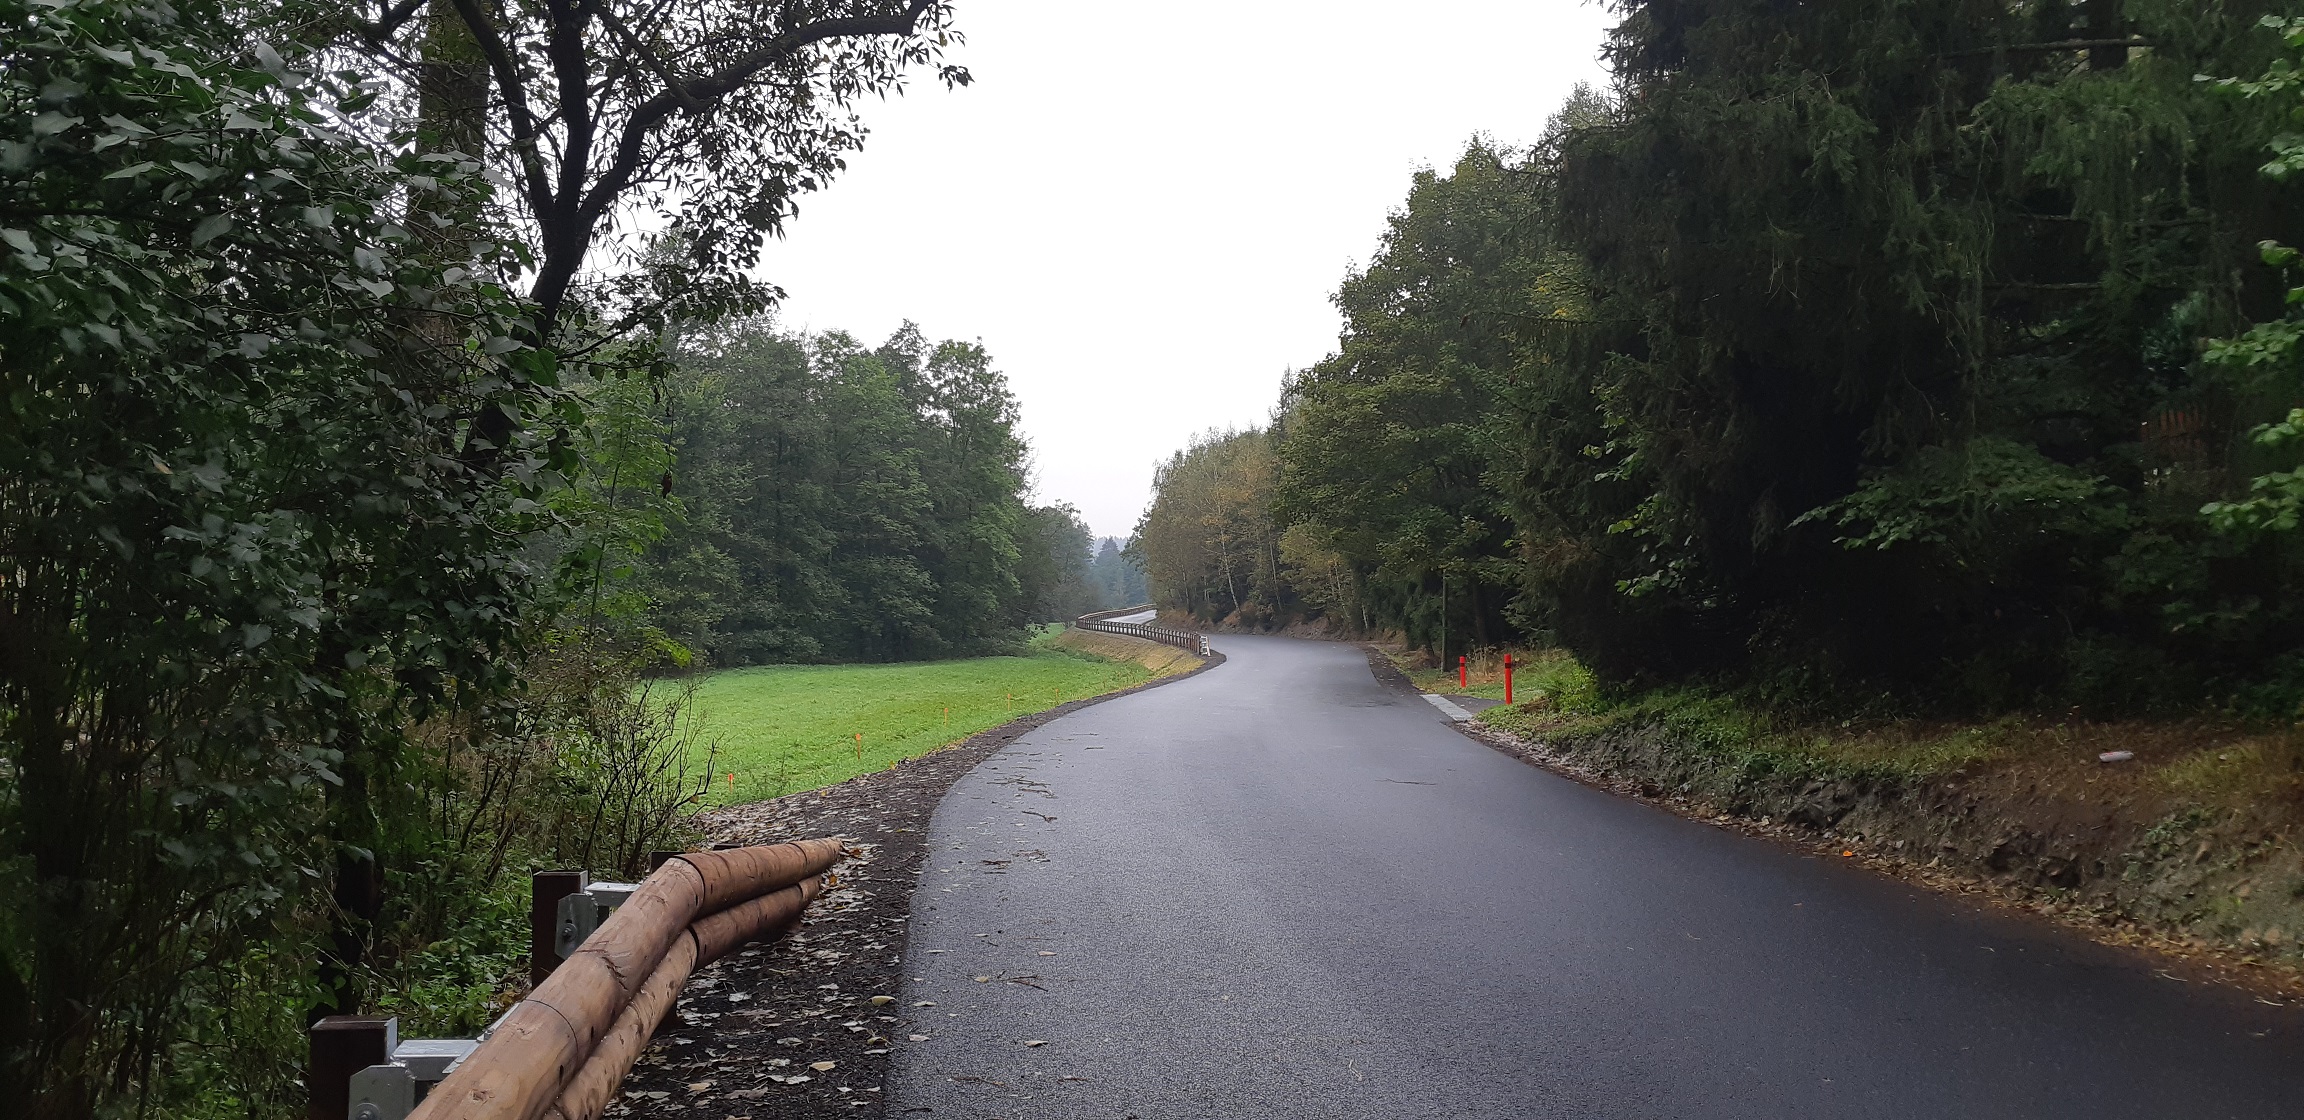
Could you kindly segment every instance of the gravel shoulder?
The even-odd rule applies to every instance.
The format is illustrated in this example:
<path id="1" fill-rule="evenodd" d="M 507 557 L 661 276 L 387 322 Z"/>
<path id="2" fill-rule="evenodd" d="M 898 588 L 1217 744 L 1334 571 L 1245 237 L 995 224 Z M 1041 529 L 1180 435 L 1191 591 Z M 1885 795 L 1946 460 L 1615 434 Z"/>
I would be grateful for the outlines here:
<path id="1" fill-rule="evenodd" d="M 1075 710 L 1202 673 L 1223 661 L 1220 653 L 1196 669 L 1053 708 L 983 732 L 946 748 L 827 788 L 704 813 L 697 821 L 711 845 L 759 844 L 825 835 L 843 837 L 854 854 L 835 870 L 838 882 L 809 910 L 801 927 L 783 940 L 746 949 L 699 972 L 637 1065 L 607 1115 L 694 1120 L 766 1118 L 882 1117 L 892 1039 L 910 1024 L 897 1004 L 912 895 L 919 879 L 929 818 L 952 785 L 1015 738 Z"/>

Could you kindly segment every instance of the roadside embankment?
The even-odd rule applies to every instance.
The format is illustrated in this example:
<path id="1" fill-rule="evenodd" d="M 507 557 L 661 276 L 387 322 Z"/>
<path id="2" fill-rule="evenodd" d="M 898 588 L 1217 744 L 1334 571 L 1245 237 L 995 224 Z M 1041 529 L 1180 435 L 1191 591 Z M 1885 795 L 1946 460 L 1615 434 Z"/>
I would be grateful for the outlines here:
<path id="1" fill-rule="evenodd" d="M 1069 629 L 1048 640 L 1049 647 L 1116 662 L 1138 665 L 1150 671 L 1154 678 L 1166 677 L 1195 670 L 1207 663 L 1204 658 L 1183 649 L 1134 637 L 1087 630 Z"/>
<path id="2" fill-rule="evenodd" d="M 2107 722 L 2012 718 L 1985 724 L 1916 721 L 1806 725 L 1766 717 L 1713 694 L 1661 691 L 1624 704 L 1601 705 L 1582 675 L 1555 662 L 1520 678 L 1519 704 L 1484 711 L 1468 729 L 1502 749 L 1586 780 L 1706 817 L 1796 840 L 1943 888 L 1980 891 L 2080 928 L 2103 940 L 2144 945 L 2189 958 L 2235 978 L 2304 993 L 2304 740 L 2293 729 L 2252 727 L 2210 719 Z"/>

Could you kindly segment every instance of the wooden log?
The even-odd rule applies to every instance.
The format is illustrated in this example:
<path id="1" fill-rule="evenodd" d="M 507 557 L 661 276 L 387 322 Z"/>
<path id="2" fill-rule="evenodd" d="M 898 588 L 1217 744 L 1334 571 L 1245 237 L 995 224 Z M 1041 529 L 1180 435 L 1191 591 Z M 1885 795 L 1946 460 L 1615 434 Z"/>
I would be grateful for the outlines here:
<path id="1" fill-rule="evenodd" d="M 422 1101 L 408 1120 L 539 1120 L 554 1104 L 653 977 L 677 941 L 692 941 L 687 928 L 697 919 L 775 893 L 823 873 L 841 858 L 843 849 L 835 838 L 684 854 L 667 861 L 560 966 L 502 1020 L 492 1034 Z M 712 927 L 721 953 L 755 934 L 721 944 L 749 922 L 782 911 L 772 905 L 746 911 L 747 917 Z M 610 1093 L 638 1054 L 637 1048 L 608 1081 Z M 642 1046 L 661 1016 L 661 1009 L 640 1036 Z M 815 896 L 802 891 L 800 905 Z"/>
<path id="2" fill-rule="evenodd" d="M 679 938 L 630 1004 L 561 1091 L 543 1120 L 596 1120 L 615 1097 L 622 1081 L 672 1008 L 698 964 L 696 940 L 692 932 Z"/>
<path id="3" fill-rule="evenodd" d="M 797 884 L 698 920 L 692 928 L 698 945 L 699 967 L 717 960 L 744 944 L 781 934 L 797 921 L 802 913 L 823 891 L 822 877 L 810 877 Z"/>
<path id="4" fill-rule="evenodd" d="M 426 1096 L 409 1120 L 535 1120 L 548 1108 L 696 916 L 706 896 L 703 878 L 691 864 L 675 859 L 653 874 L 553 973 L 509 1013 L 482 1045 Z"/>
<path id="5" fill-rule="evenodd" d="M 675 861 L 691 865 L 700 875 L 705 885 L 705 899 L 699 914 L 709 914 L 791 886 L 804 879 L 824 873 L 842 857 L 843 847 L 838 839 L 824 838 L 780 844 L 680 854 Z"/>
<path id="6" fill-rule="evenodd" d="M 743 944 L 787 930 L 822 891 L 822 878 L 812 877 L 796 885 L 700 919 L 684 938 L 677 942 L 567 1086 L 543 1120 L 598 1120 L 670 1011 L 693 972 Z"/>

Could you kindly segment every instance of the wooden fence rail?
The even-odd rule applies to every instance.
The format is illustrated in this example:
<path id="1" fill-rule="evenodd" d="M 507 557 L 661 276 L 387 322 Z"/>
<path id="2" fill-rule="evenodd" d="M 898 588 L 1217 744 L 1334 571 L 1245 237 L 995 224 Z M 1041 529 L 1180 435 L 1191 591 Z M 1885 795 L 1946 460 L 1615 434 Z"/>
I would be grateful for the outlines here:
<path id="1" fill-rule="evenodd" d="M 1153 609 L 1149 606 L 1140 606 L 1080 616 L 1073 624 L 1076 628 L 1124 635 L 1167 644 L 1204 656 L 1211 652 L 1205 637 L 1197 632 L 1167 627 L 1152 623 L 1123 623 L 1108 620 Z"/>
<path id="2" fill-rule="evenodd" d="M 828 839 L 671 855 L 640 884 L 593 884 L 599 895 L 571 891 L 565 880 L 538 876 L 536 917 L 553 921 L 552 933 L 540 932 L 531 948 L 540 954 L 553 935 L 577 940 L 564 959 L 475 1043 L 439 1039 L 431 1048 L 450 1056 L 422 1071 L 399 1059 L 414 1043 L 397 1043 L 389 1019 L 325 1020 L 313 1030 L 312 1120 L 597 1120 L 694 972 L 746 943 L 788 931 L 824 888 L 826 872 L 844 856 L 840 841 Z M 337 1054 L 389 1056 L 344 1076 Z M 594 930 L 585 908 L 600 898 L 621 899 Z"/>

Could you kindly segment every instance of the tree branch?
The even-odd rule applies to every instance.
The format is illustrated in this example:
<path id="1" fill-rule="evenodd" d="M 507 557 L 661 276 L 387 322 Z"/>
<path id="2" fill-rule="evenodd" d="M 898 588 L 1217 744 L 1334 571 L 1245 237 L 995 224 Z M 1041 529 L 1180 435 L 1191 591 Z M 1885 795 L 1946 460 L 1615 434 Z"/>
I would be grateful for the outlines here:
<path id="1" fill-rule="evenodd" d="M 377 21 L 357 23 L 357 29 L 362 38 L 373 45 L 380 45 L 398 31 L 428 0 L 403 0 L 397 5 L 386 5 Z"/>
<path id="2" fill-rule="evenodd" d="M 2159 45 L 2149 40 L 2130 37 L 2115 38 L 2075 39 L 2025 44 L 2012 44 L 1941 53 L 1938 58 L 1986 56 L 2007 53 L 2034 53 L 2084 50 L 2109 47 L 2151 48 Z"/>
<path id="3" fill-rule="evenodd" d="M 814 44 L 832 39 L 909 35 L 938 0 L 912 0 L 900 15 L 821 20 L 784 33 L 762 48 L 739 57 L 716 73 L 686 82 L 670 81 L 666 89 L 635 107 L 621 129 L 614 158 L 578 202 L 575 196 L 590 161 L 590 135 L 577 139 L 572 125 L 570 150 L 563 158 L 561 191 L 549 208 L 539 207 L 540 220 L 560 208 L 574 206 L 565 227 L 547 228 L 545 252 L 531 296 L 538 303 L 539 331 L 550 330 L 574 277 L 594 227 L 630 186 L 645 157 L 648 143 L 660 125 L 676 112 L 703 113 L 761 72 Z M 568 77 L 556 74 L 564 93 L 589 94 L 579 72 L 572 87 Z M 476 0 L 456 0 L 461 8 Z"/>
<path id="4" fill-rule="evenodd" d="M 645 45 L 620 17 L 616 16 L 612 9 L 603 5 L 597 13 L 605 26 L 623 39 L 627 47 L 645 67 L 657 76 L 680 102 L 682 108 L 692 114 L 702 112 L 703 106 L 687 93 L 685 88 L 666 63 Z"/>
<path id="5" fill-rule="evenodd" d="M 512 147 L 520 163 L 531 207 L 541 215 L 550 211 L 553 201 L 549 177 L 537 149 L 539 129 L 523 82 L 507 45 L 477 0 L 452 0 L 457 12 L 487 59 L 504 101 L 512 131 Z"/>
<path id="6" fill-rule="evenodd" d="M 935 0 L 913 0 L 902 15 L 824 20 L 789 32 L 770 45 L 736 60 L 719 73 L 687 83 L 678 95 L 668 89 L 638 106 L 622 131 L 616 158 L 584 201 L 583 212 L 587 222 L 596 221 L 628 184 L 639 164 L 648 135 L 688 99 L 700 102 L 716 101 L 739 88 L 760 71 L 814 43 L 837 38 L 910 34 Z"/>
<path id="7" fill-rule="evenodd" d="M 589 20 L 583 0 L 546 0 L 545 8 L 550 25 L 547 31 L 546 51 L 559 93 L 559 112 L 564 128 L 558 182 L 553 193 L 555 210 L 568 209 L 567 219 L 576 219 L 598 129 L 591 100 L 592 91 L 584 33 Z M 539 213 L 538 220 L 549 223 L 562 217 L 556 213 Z"/>

